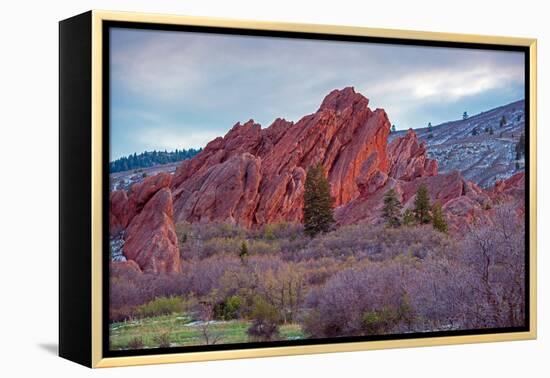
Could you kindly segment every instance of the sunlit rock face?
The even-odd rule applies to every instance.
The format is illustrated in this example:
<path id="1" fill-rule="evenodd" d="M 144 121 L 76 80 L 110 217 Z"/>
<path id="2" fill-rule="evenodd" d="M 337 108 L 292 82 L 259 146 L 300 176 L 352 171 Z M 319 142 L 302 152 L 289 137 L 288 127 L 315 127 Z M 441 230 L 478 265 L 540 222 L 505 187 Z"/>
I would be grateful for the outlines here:
<path id="1" fill-rule="evenodd" d="M 368 106 L 369 100 L 351 88 L 333 91 L 325 98 L 317 112 L 304 117 L 296 123 L 278 119 L 264 130 L 252 120 L 242 124 L 238 123 L 222 138 L 216 138 L 196 157 L 181 164 L 176 173 L 172 185 L 176 220 L 198 221 L 209 220 L 229 220 L 247 226 L 251 226 L 280 221 L 301 221 L 304 185 L 307 169 L 313 165 L 320 163 L 324 166 L 330 184 L 336 208 L 360 196 L 363 188 L 368 187 L 388 173 L 389 163 L 387 146 L 390 124 L 386 113 L 380 109 L 372 111 Z"/>

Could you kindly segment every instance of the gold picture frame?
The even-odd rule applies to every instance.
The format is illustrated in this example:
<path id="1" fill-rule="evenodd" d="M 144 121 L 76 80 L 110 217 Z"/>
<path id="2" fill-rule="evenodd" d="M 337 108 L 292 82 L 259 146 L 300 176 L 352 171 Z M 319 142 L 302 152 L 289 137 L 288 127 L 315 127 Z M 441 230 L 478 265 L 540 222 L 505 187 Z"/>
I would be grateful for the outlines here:
<path id="1" fill-rule="evenodd" d="M 68 348 L 74 348 L 76 341 L 69 340 L 68 331 L 60 330 L 60 355 L 95 368 L 106 367 L 261 357 L 413 347 L 535 339 L 537 335 L 536 223 L 537 219 L 536 143 L 537 103 L 536 63 L 537 39 L 385 29 L 361 27 L 252 21 L 197 17 L 93 10 L 83 15 L 86 20 L 83 29 L 89 29 L 90 87 L 89 119 L 90 123 L 89 134 L 84 138 L 89 138 L 91 155 L 89 177 L 91 199 L 87 204 L 91 216 L 89 234 L 90 245 L 82 246 L 89 249 L 86 261 L 82 261 L 80 267 L 71 269 L 89 269 L 90 291 L 84 298 L 89 301 L 90 316 L 83 321 L 89 321 L 90 339 L 89 358 L 73 355 Z M 529 53 L 529 110 L 529 155 L 530 166 L 529 185 L 529 318 L 529 331 L 516 332 L 372 341 L 350 342 L 323 344 L 209 351 L 114 357 L 104 357 L 103 349 L 104 339 L 103 308 L 104 304 L 103 249 L 104 217 L 103 196 L 105 163 L 102 148 L 105 136 L 102 127 L 104 102 L 103 95 L 103 24 L 108 21 L 176 25 L 185 25 L 272 31 L 311 33 L 352 36 L 390 38 L 414 41 L 437 41 L 526 47 Z M 72 313 L 64 303 L 60 303 L 60 318 L 61 328 L 65 327 Z M 69 275 L 60 278 L 61 296 L 68 295 L 65 289 L 70 280 Z M 77 46 L 76 42 L 65 42 L 61 36 L 61 45 L 68 51 L 71 46 Z M 60 108 L 62 114 L 70 99 L 62 97 Z M 61 266 L 68 257 L 61 251 Z M 64 232 L 70 229 L 62 227 L 60 237 L 64 239 Z M 76 264 L 67 260 L 67 264 Z"/>

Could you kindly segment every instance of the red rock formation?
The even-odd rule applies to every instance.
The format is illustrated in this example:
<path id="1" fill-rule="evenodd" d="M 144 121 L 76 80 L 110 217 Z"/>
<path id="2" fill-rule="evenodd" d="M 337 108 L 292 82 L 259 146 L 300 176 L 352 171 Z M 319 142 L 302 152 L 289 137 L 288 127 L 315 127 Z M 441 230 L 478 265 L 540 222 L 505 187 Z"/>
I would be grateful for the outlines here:
<path id="1" fill-rule="evenodd" d="M 383 205 L 383 196 L 388 190 L 393 188 L 396 192 L 405 209 L 414 207 L 414 200 L 418 189 L 423 183 L 427 187 L 431 202 L 440 202 L 452 228 L 457 228 L 459 224 L 472 221 L 474 217 L 474 212 L 483 209 L 491 200 L 490 196 L 475 184 L 464 179 L 458 171 L 438 175 L 436 161 L 428 158 L 424 144 L 419 142 L 415 133 L 410 129 L 405 136 L 394 140 L 388 147 L 388 152 L 390 164 L 389 171 L 389 178 L 384 179 L 383 174 L 379 173 L 380 178 L 368 181 L 358 198 L 342 206 L 335 211 L 335 218 L 339 224 L 350 224 L 362 221 L 374 223 L 381 222 L 381 212 Z"/>
<path id="2" fill-rule="evenodd" d="M 131 260 L 125 261 L 115 261 L 111 262 L 110 267 L 110 273 L 111 277 L 116 277 L 125 276 L 142 273 L 142 272 L 139 266 L 135 261 Z"/>
<path id="3" fill-rule="evenodd" d="M 113 191 L 110 195 L 110 211 L 109 215 L 110 219 L 110 231 L 111 235 L 117 234 L 125 229 L 128 223 L 129 217 L 129 211 L 128 198 L 126 192 L 122 190 Z"/>
<path id="4" fill-rule="evenodd" d="M 403 193 L 403 203 L 405 207 L 411 207 L 418 189 L 421 184 L 425 184 L 428 189 L 431 201 L 437 201 L 444 205 L 451 200 L 466 195 L 467 187 L 466 182 L 458 171 L 452 172 L 435 176 L 421 177 L 412 181 L 402 182 L 401 186 Z"/>
<path id="5" fill-rule="evenodd" d="M 427 186 L 431 201 L 441 203 L 452 230 L 457 230 L 480 216 L 491 216 L 486 211 L 493 202 L 523 197 L 525 181 L 521 174 L 499 183 L 489 192 L 466 180 L 457 172 L 438 174 L 437 162 L 427 157 L 426 148 L 413 131 L 387 145 L 390 123 L 383 109 L 371 110 L 368 106 L 369 100 L 350 88 L 333 91 L 325 98 L 316 113 L 305 116 L 296 123 L 277 118 L 266 130 L 251 120 L 243 124 L 237 123 L 225 136 L 214 139 L 194 158 L 182 162 L 173 176 L 163 173 L 150 177 L 133 186 L 127 195 L 123 192 L 112 192 L 111 197 L 110 231 L 124 230 L 124 253 L 127 258 L 136 262 L 143 272 L 179 272 L 181 268 L 174 221 L 204 222 L 209 221 L 229 221 L 249 227 L 280 221 L 300 222 L 302 218 L 303 194 L 307 169 L 320 162 L 325 168 L 335 202 L 335 220 L 341 225 L 365 221 L 373 223 L 382 222 L 381 215 L 384 194 L 390 189 L 394 189 L 405 208 L 412 208 L 418 187 L 423 183 Z"/>
<path id="6" fill-rule="evenodd" d="M 405 207 L 412 207 L 419 184 L 426 184 L 432 201 L 439 201 L 451 218 L 470 217 L 473 210 L 483 209 L 491 200 L 491 196 L 474 184 L 465 180 L 458 172 L 439 174 L 437 162 L 427 157 L 426 148 L 413 131 L 387 145 L 390 125 L 386 113 L 380 109 L 373 111 L 368 107 L 369 100 L 350 88 L 332 91 L 323 101 L 317 112 L 304 117 L 295 124 L 278 118 L 269 128 L 263 129 L 251 120 L 244 124 L 237 123 L 223 138 L 215 138 L 196 158 L 181 163 L 172 182 L 176 220 L 192 221 L 229 221 L 251 226 L 280 221 L 301 222 L 304 185 L 307 169 L 320 162 L 325 168 L 335 202 L 335 216 L 339 224 L 367 221 L 376 222 L 380 217 L 383 194 L 390 188 L 395 188 Z"/>
<path id="7" fill-rule="evenodd" d="M 129 191 L 128 198 L 128 221 L 129 221 L 142 210 L 146 203 L 162 188 L 170 186 L 172 178 L 170 174 L 163 172 L 146 178 L 142 181 L 132 186 Z"/>
<path id="8" fill-rule="evenodd" d="M 204 149 L 192 159 L 183 161 L 176 171 L 173 178 L 172 184 L 172 188 L 176 188 L 188 179 L 195 175 L 204 171 L 217 164 L 222 163 L 233 156 L 245 153 L 249 153 L 256 155 L 264 139 L 272 139 L 271 135 L 267 138 L 266 132 L 262 130 L 260 125 L 251 120 L 244 124 L 236 123 L 224 138 L 218 137 L 208 143 Z M 273 131 L 278 130 L 285 121 L 281 122 L 274 122 L 275 127 Z"/>
<path id="9" fill-rule="evenodd" d="M 494 186 L 490 191 L 490 195 L 494 198 L 512 197 L 517 198 L 524 198 L 525 192 L 525 176 L 524 172 L 519 172 L 507 179 L 502 181 L 497 181 Z"/>
<path id="10" fill-rule="evenodd" d="M 124 241 L 123 252 L 130 265 L 136 263 L 141 271 L 160 273 L 171 273 L 181 271 L 179 251 L 173 218 L 172 194 L 169 188 L 172 177 L 167 173 L 160 173 L 154 176 L 148 177 L 141 182 L 133 185 L 130 189 L 128 195 L 123 191 L 114 191 L 110 197 L 110 225 L 111 235 L 124 230 Z"/>
<path id="11" fill-rule="evenodd" d="M 181 271 L 178 243 L 173 220 L 173 212 L 171 191 L 167 186 L 158 190 L 146 203 L 143 208 L 130 222 L 125 233 L 124 255 L 130 260 L 135 261 L 144 272 L 163 273 L 173 273 Z"/>
<path id="12" fill-rule="evenodd" d="M 249 153 L 244 153 L 233 156 L 225 161 L 211 166 L 207 169 L 201 170 L 179 185 L 173 192 L 175 197 L 180 198 L 175 204 L 176 212 L 180 213 L 180 218 L 192 222 L 216 219 L 227 220 L 249 225 L 246 221 L 252 219 L 257 202 L 259 184 L 261 179 L 260 166 L 261 160 Z"/>
<path id="13" fill-rule="evenodd" d="M 397 180 L 389 177 L 384 184 L 373 191 L 365 191 L 357 198 L 342 206 L 335 209 L 334 214 L 336 222 L 340 225 L 345 225 L 354 224 L 359 222 L 382 223 L 381 215 L 383 206 L 383 198 L 386 192 L 391 189 L 395 190 L 400 200 L 402 196 L 402 190 Z"/>
<path id="14" fill-rule="evenodd" d="M 358 197 L 364 188 L 372 191 L 386 182 L 389 165 L 387 154 L 387 140 L 390 124 L 385 112 L 380 109 L 373 111 L 368 107 L 368 99 L 355 92 L 353 88 L 332 91 L 324 100 L 316 113 L 304 117 L 295 124 L 278 118 L 269 128 L 263 130 L 252 121 L 236 125 L 222 138 L 217 138 L 208 144 L 204 150 L 193 159 L 183 162 L 175 174 L 172 185 L 177 220 L 228 220 L 249 226 L 279 221 L 301 221 L 304 184 L 307 169 L 314 164 L 323 163 L 337 207 Z M 224 193 L 223 200 L 220 194 L 223 189 Z"/>
<path id="15" fill-rule="evenodd" d="M 287 131 L 294 123 L 284 120 L 286 119 L 277 118 L 268 128 L 262 129 L 262 137 L 259 148 L 258 147 L 257 152 L 258 156 L 266 156 L 270 152 L 283 136 Z"/>
<path id="16" fill-rule="evenodd" d="M 419 141 L 413 130 L 409 129 L 406 136 L 394 139 L 388 146 L 388 152 L 390 160 L 390 168 L 389 175 L 397 179 L 409 181 L 419 177 L 433 176 L 437 175 L 438 171 L 437 161 L 432 159 L 428 159 L 426 153 L 426 148 L 424 143 Z"/>

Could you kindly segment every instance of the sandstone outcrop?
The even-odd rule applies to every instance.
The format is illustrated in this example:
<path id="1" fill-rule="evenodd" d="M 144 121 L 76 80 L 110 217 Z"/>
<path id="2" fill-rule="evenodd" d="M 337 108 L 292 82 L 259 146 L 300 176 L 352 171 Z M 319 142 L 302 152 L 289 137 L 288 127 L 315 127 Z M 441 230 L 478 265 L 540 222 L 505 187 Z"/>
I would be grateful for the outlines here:
<path id="1" fill-rule="evenodd" d="M 369 100 L 351 88 L 332 91 L 324 100 L 316 113 L 306 116 L 295 124 L 278 118 L 269 128 L 263 129 L 251 120 L 243 124 L 238 123 L 222 138 L 217 138 L 208 144 L 204 150 L 193 159 L 183 162 L 175 174 L 172 185 L 174 196 L 175 219 L 180 220 L 195 221 L 199 220 L 232 221 L 247 226 L 251 226 L 280 221 L 301 221 L 304 184 L 307 168 L 320 162 L 326 171 L 336 206 L 342 205 L 358 197 L 363 189 L 374 190 L 385 183 L 390 163 L 387 154 L 387 141 L 390 125 L 387 115 L 382 109 L 371 110 L 368 106 Z M 224 194 L 222 201 L 220 194 L 222 190 Z"/>
<path id="2" fill-rule="evenodd" d="M 110 211 L 109 215 L 110 223 L 110 231 L 111 235 L 117 234 L 125 229 L 128 223 L 129 215 L 128 197 L 125 190 L 115 190 L 110 195 Z"/>
<path id="3" fill-rule="evenodd" d="M 196 156 L 181 163 L 174 174 L 160 173 L 132 186 L 129 191 L 113 191 L 110 196 L 110 231 L 124 237 L 123 253 L 129 262 L 119 268 L 159 273 L 173 273 L 182 271 L 174 223 L 181 221 L 195 222 L 226 221 L 250 227 L 281 221 L 301 222 L 306 171 L 319 162 L 324 167 L 334 200 L 335 218 L 339 226 L 361 222 L 380 223 L 384 194 L 393 188 L 405 209 L 412 209 L 419 185 L 426 185 L 431 201 L 441 203 L 451 230 L 461 230 L 481 217 L 489 217 L 492 204 L 512 200 L 520 202 L 525 193 L 525 176 L 519 173 L 487 190 L 482 189 L 456 171 L 439 174 L 437 161 L 428 157 L 425 145 L 412 130 L 388 143 L 390 123 L 384 109 L 369 109 L 369 100 L 350 87 L 333 91 L 326 96 L 318 110 L 295 123 L 278 118 L 268 127 L 263 129 L 252 120 L 234 125 L 225 136 L 214 139 Z"/>
<path id="4" fill-rule="evenodd" d="M 494 186 L 490 192 L 490 195 L 495 198 L 507 198 L 512 197 L 519 198 L 523 198 L 525 193 L 525 172 L 519 172 L 505 180 L 497 181 Z"/>
<path id="5" fill-rule="evenodd" d="M 409 130 L 405 136 L 393 140 L 388 147 L 389 163 L 388 177 L 385 181 L 382 176 L 373 183 L 373 179 L 369 182 L 372 186 L 364 190 L 358 198 L 336 209 L 335 216 L 338 223 L 342 225 L 351 224 L 363 221 L 374 223 L 382 223 L 381 215 L 384 194 L 390 189 L 394 189 L 404 209 L 413 209 L 418 188 L 423 184 L 427 187 L 431 202 L 437 202 L 441 204 L 452 229 L 456 230 L 473 221 L 475 212 L 484 208 L 491 200 L 490 195 L 470 181 L 465 180 L 458 171 L 438 175 L 437 162 L 427 157 L 427 152 L 423 143 L 419 141 L 413 130 Z"/>
<path id="6" fill-rule="evenodd" d="M 170 174 L 163 172 L 156 175 L 145 178 L 144 180 L 132 186 L 129 191 L 128 196 L 128 221 L 138 214 L 144 207 L 149 200 L 161 189 L 170 186 L 172 178 Z"/>
<path id="7" fill-rule="evenodd" d="M 175 273 L 181 271 L 181 267 L 178 244 L 173 219 L 172 194 L 168 186 L 158 190 L 147 202 L 139 213 L 131 219 L 124 236 L 124 254 L 127 259 L 135 261 L 144 272 L 161 273 Z"/>
<path id="8" fill-rule="evenodd" d="M 432 159 L 427 158 L 425 143 L 419 141 L 416 134 L 411 128 L 404 137 L 394 139 L 388 146 L 388 152 L 390 159 L 390 168 L 389 175 L 397 179 L 409 181 L 419 177 L 433 176 L 437 175 L 438 171 L 437 161 Z"/>
<path id="9" fill-rule="evenodd" d="M 214 220 L 226 220 L 237 223 L 246 224 L 245 220 L 252 219 L 259 195 L 258 190 L 261 178 L 260 166 L 261 160 L 249 153 L 241 153 L 233 156 L 227 160 L 213 165 L 207 169 L 201 170 L 180 184 L 173 192 L 175 197 L 180 199 L 175 203 L 176 211 L 180 214 L 179 218 L 191 222 Z"/>
<path id="10" fill-rule="evenodd" d="M 137 264 L 140 271 L 159 273 L 172 273 L 181 271 L 179 251 L 173 218 L 173 211 L 172 194 L 169 187 L 173 176 L 166 173 L 160 173 L 154 176 L 148 177 L 141 182 L 133 185 L 128 192 L 118 190 L 111 193 L 110 198 L 110 229 L 111 235 L 122 232 L 124 241 L 123 248 L 123 254 L 128 260 L 127 265 Z"/>

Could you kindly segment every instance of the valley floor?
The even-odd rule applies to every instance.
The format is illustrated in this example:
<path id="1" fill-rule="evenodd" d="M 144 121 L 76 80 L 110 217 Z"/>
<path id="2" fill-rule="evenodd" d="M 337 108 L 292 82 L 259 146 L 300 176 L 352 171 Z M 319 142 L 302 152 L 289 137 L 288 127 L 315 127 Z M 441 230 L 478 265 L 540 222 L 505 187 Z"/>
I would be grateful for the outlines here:
<path id="1" fill-rule="evenodd" d="M 110 342 L 112 350 L 119 350 L 132 349 L 132 343 L 139 339 L 144 348 L 156 348 L 160 346 L 161 341 L 168 342 L 170 347 L 204 345 L 206 344 L 205 329 L 210 339 L 208 343 L 222 344 L 245 343 L 249 341 L 247 330 L 253 322 L 244 320 L 217 321 L 204 322 L 195 320 L 190 316 L 183 314 L 173 314 L 167 315 L 110 324 Z M 299 324 L 287 324 L 280 327 L 278 340 L 293 340 L 305 338 Z"/>
<path id="2" fill-rule="evenodd" d="M 524 224 L 513 206 L 496 207 L 492 224 L 474 224 L 465 236 L 438 232 L 431 224 L 394 227 L 360 224 L 341 227 L 313 238 L 306 236 L 299 224 L 271 224 L 252 230 L 225 223 L 196 224 L 180 223 L 176 227 L 182 271 L 169 274 L 158 274 L 141 270 L 131 261 L 112 261 L 110 276 L 110 350 L 120 350 L 303 339 L 398 334 L 447 330 L 473 330 L 508 327 L 521 327 L 525 321 L 525 244 Z"/>

